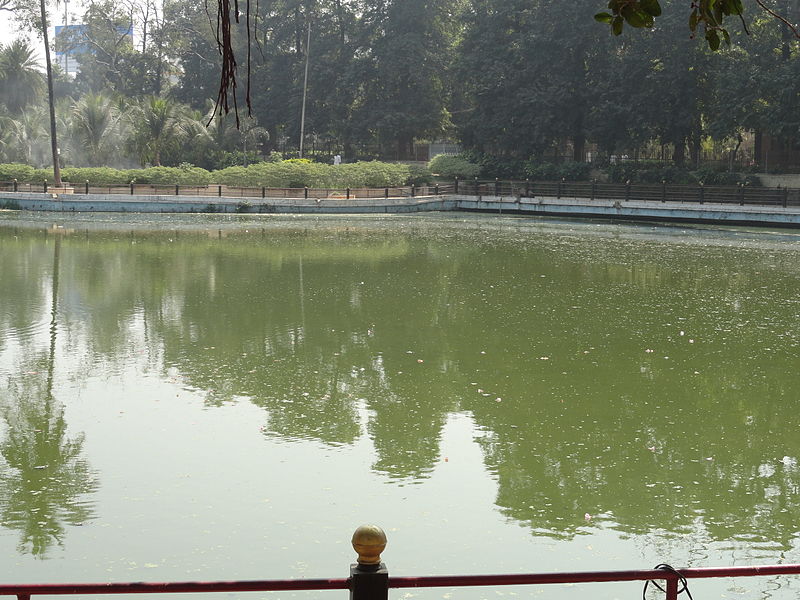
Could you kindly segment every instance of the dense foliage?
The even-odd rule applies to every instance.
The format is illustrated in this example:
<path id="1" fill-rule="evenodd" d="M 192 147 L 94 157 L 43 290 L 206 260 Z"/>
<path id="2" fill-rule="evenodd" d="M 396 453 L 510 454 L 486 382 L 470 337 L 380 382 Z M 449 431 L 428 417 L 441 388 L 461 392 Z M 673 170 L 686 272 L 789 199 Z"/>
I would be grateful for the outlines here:
<path id="1" fill-rule="evenodd" d="M 404 186 L 413 183 L 425 183 L 431 180 L 430 172 L 415 169 L 405 164 L 375 162 L 360 162 L 333 166 L 304 160 L 291 159 L 277 162 L 261 162 L 247 167 L 237 166 L 211 171 L 185 164 L 178 167 L 153 167 L 142 169 L 116 169 L 107 167 L 65 168 L 61 172 L 64 180 L 75 185 L 88 181 L 94 185 L 126 185 L 130 183 L 165 185 L 194 185 L 201 186 L 212 184 L 247 187 L 298 188 L 305 187 L 343 189 L 347 187 L 355 188 Z M 7 182 L 16 180 L 21 183 L 53 183 L 53 172 L 48 169 L 36 169 L 26 164 L 0 164 L 0 181 Z"/>
<path id="2" fill-rule="evenodd" d="M 800 47 L 791 30 L 760 10 L 746 14 L 747 29 L 730 25 L 741 4 L 731 0 L 713 4 L 727 17 L 725 33 L 708 1 L 697 2 L 694 30 L 731 39 L 714 53 L 704 41 L 688 39 L 686 0 L 619 2 L 560 2 L 556 0 L 278 0 L 260 3 L 250 23 L 252 117 L 242 113 L 239 130 L 232 117 L 211 116 L 219 78 L 216 40 L 203 3 L 135 1 L 132 9 L 104 0 L 89 4 L 80 30 L 56 40 L 57 48 L 71 50 L 80 67 L 74 80 L 62 75 L 55 79 L 62 165 L 122 167 L 193 164 L 211 171 L 275 159 L 274 150 L 290 157 L 299 144 L 306 58 L 309 65 L 305 126 L 307 155 L 330 164 L 335 153 L 350 163 L 363 158 L 415 159 L 415 141 L 453 139 L 474 154 L 466 157 L 497 177 L 526 174 L 532 177 L 567 158 L 608 164 L 613 156 L 648 157 L 697 168 L 707 156 L 733 165 L 768 136 L 790 150 L 800 136 Z M 43 166 L 49 162 L 46 110 L 41 105 L 43 79 L 30 46 L 19 42 L 0 48 L 0 160 Z M 763 0 L 768 7 L 793 22 L 800 20 L 800 6 L 793 0 Z M 607 6 L 612 30 L 619 30 L 618 17 L 639 28 L 612 37 L 593 18 Z M 231 30 L 239 57 L 248 52 L 245 19 Z M 651 21 L 626 6 L 651 15 Z M 585 170 L 567 175 L 586 178 Z M 778 159 L 763 167 L 779 168 Z M 119 34 L 133 29 L 135 37 Z"/>

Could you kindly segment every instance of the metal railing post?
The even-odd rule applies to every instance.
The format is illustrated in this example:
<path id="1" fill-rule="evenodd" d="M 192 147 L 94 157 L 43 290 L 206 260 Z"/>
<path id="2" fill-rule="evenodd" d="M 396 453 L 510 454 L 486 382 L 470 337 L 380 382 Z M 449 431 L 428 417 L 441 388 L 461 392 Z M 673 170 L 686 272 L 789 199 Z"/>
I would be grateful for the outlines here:
<path id="1" fill-rule="evenodd" d="M 475 196 L 479 196 L 479 185 L 478 178 L 477 175 L 474 179 L 474 194 Z"/>
<path id="2" fill-rule="evenodd" d="M 666 180 L 662 180 L 662 197 L 661 199 L 662 203 L 666 203 Z"/>
<path id="3" fill-rule="evenodd" d="M 631 184 L 630 180 L 627 180 L 625 186 L 626 184 L 625 193 L 625 200 L 626 202 L 630 200 L 630 194 Z"/>
<path id="4" fill-rule="evenodd" d="M 702 204 L 704 203 L 704 184 L 701 180 L 701 182 L 699 182 L 699 203 Z"/>
<path id="5" fill-rule="evenodd" d="M 85 194 L 88 195 L 89 193 L 89 180 L 85 180 Z"/>
<path id="6" fill-rule="evenodd" d="M 531 190 L 530 183 L 530 179 L 528 178 L 526 178 L 525 191 L 525 197 L 530 197 L 530 188 Z"/>
<path id="7" fill-rule="evenodd" d="M 221 197 L 222 195 L 222 185 L 218 185 L 218 197 Z"/>
<path id="8" fill-rule="evenodd" d="M 134 183 L 132 180 L 129 185 L 130 187 L 130 195 L 134 195 Z"/>
<path id="9" fill-rule="evenodd" d="M 411 187 L 411 196 L 414 197 L 416 196 L 416 188 L 415 184 L 412 184 Z"/>
<path id="10" fill-rule="evenodd" d="M 597 181 L 596 179 L 592 179 L 591 184 L 591 200 L 593 201 L 595 200 L 596 190 L 596 185 Z"/>
<path id="11" fill-rule="evenodd" d="M 13 190 L 14 192 L 18 192 L 18 181 L 19 180 L 15 179 L 13 181 Z"/>
<path id="12" fill-rule="evenodd" d="M 743 206 L 745 202 L 745 190 L 744 183 L 740 183 L 739 186 L 739 202 L 740 206 Z"/>
<path id="13" fill-rule="evenodd" d="M 308 194 L 309 190 L 307 186 L 304 186 L 304 199 L 308 200 Z"/>
<path id="14" fill-rule="evenodd" d="M 459 181 L 458 177 L 455 177 L 454 180 L 454 194 L 458 194 L 459 192 Z"/>
<path id="15" fill-rule="evenodd" d="M 346 199 L 348 200 L 350 199 L 351 189 L 352 188 L 348 188 L 350 187 L 346 188 Z"/>
<path id="16" fill-rule="evenodd" d="M 46 180 L 43 183 L 43 192 L 46 193 L 47 193 L 48 189 L 48 184 Z"/>
<path id="17" fill-rule="evenodd" d="M 176 184 L 175 187 L 175 195 L 178 196 L 179 194 L 179 184 Z"/>
<path id="18" fill-rule="evenodd" d="M 387 199 L 389 198 L 389 189 L 390 188 L 386 187 L 384 189 L 384 198 Z"/>
<path id="19" fill-rule="evenodd" d="M 678 600 L 678 578 L 674 576 L 669 576 L 666 581 L 666 600 Z"/>
<path id="20" fill-rule="evenodd" d="M 358 528 L 353 535 L 352 544 L 358 555 L 358 562 L 351 565 L 349 582 L 350 592 L 350 600 L 388 600 L 389 576 L 386 565 L 380 561 L 380 555 L 386 547 L 386 536 L 382 529 L 373 525 L 365 525 Z"/>
<path id="21" fill-rule="evenodd" d="M 501 195 L 500 185 L 499 178 L 495 177 L 495 196 L 498 197 Z"/>
<path id="22" fill-rule="evenodd" d="M 784 187 L 783 189 L 783 193 L 782 204 L 783 208 L 787 208 L 788 202 L 788 191 L 789 193 L 788 187 Z"/>
<path id="23" fill-rule="evenodd" d="M 557 199 L 561 199 L 562 190 L 562 186 L 564 179 L 563 177 L 562 179 L 558 181 L 557 186 Z"/>

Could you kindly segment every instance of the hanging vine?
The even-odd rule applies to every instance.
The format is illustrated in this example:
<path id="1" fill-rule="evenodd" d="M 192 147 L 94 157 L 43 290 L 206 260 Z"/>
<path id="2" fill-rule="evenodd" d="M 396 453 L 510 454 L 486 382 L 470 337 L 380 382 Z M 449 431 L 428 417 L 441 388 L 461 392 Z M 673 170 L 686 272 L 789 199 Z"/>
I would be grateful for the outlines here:
<path id="1" fill-rule="evenodd" d="M 216 25 L 211 19 L 211 12 L 208 4 L 209 0 L 205 0 L 206 12 L 212 25 L 219 55 L 221 59 L 220 80 L 218 92 L 211 120 L 218 114 L 229 114 L 233 109 L 236 119 L 237 130 L 240 126 L 239 109 L 237 93 L 237 63 L 233 43 L 233 24 L 239 25 L 240 19 L 239 0 L 216 0 Z M 245 25 L 247 40 L 246 46 L 247 50 L 245 102 L 248 116 L 252 116 L 251 91 L 250 79 L 251 71 L 251 36 L 256 23 L 258 12 L 258 2 L 255 6 L 255 18 L 251 11 L 251 0 L 245 0 Z"/>

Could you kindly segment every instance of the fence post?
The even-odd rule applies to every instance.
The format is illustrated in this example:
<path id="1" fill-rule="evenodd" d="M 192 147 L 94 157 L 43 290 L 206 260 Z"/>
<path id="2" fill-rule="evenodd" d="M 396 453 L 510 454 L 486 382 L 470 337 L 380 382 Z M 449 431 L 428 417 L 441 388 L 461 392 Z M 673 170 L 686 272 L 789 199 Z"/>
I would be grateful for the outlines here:
<path id="1" fill-rule="evenodd" d="M 701 180 L 701 182 L 699 182 L 699 203 L 702 204 L 704 203 L 704 184 Z"/>
<path id="2" fill-rule="evenodd" d="M 499 178 L 495 177 L 495 196 L 498 197 L 501 195 Z"/>
<path id="3" fill-rule="evenodd" d="M 129 185 L 130 187 L 130 195 L 134 195 L 134 183 L 132 180 Z"/>
<path id="4" fill-rule="evenodd" d="M 561 199 L 562 189 L 562 184 L 564 180 L 564 178 L 562 178 L 562 179 L 558 181 L 557 188 L 557 199 Z"/>
<path id="5" fill-rule="evenodd" d="M 415 184 L 412 184 L 411 187 L 411 196 L 414 197 L 415 197 L 416 193 L 416 188 Z"/>
<path id="6" fill-rule="evenodd" d="M 625 193 L 625 201 L 628 202 L 630 198 L 630 194 L 631 184 L 630 180 L 627 180 L 625 186 L 626 184 Z"/>
<path id="7" fill-rule="evenodd" d="M 222 195 L 222 185 L 218 185 L 218 197 L 221 197 Z"/>
<path id="8" fill-rule="evenodd" d="M 18 181 L 19 180 L 15 179 L 13 181 L 13 191 L 16 192 L 18 191 Z"/>
<path id="9" fill-rule="evenodd" d="M 351 189 L 352 188 L 348 188 L 350 187 L 346 188 L 346 199 L 348 200 L 350 199 Z"/>
<path id="10" fill-rule="evenodd" d="M 666 180 L 662 180 L 662 197 L 661 199 L 662 203 L 666 203 Z"/>
<path id="11" fill-rule="evenodd" d="M 678 600 L 678 578 L 674 576 L 669 576 L 671 577 L 667 577 L 666 584 L 666 600 Z"/>
<path id="12" fill-rule="evenodd" d="M 439 196 L 440 194 L 439 189 L 439 185 L 437 184 L 435 184 L 434 189 L 435 196 Z"/>
<path id="13" fill-rule="evenodd" d="M 179 194 L 179 184 L 176 184 L 175 187 L 175 195 L 178 196 Z"/>
<path id="14" fill-rule="evenodd" d="M 304 188 L 304 199 L 308 199 L 308 188 L 306 185 Z"/>
<path id="15" fill-rule="evenodd" d="M 739 202 L 740 206 L 744 206 L 744 186 L 743 182 L 738 184 L 739 188 L 738 192 L 739 196 Z"/>
<path id="16" fill-rule="evenodd" d="M 43 192 L 46 193 L 47 193 L 48 189 L 48 184 L 46 180 L 44 180 L 43 185 Z"/>
<path id="17" fill-rule="evenodd" d="M 596 185 L 597 181 L 596 179 L 592 179 L 591 186 L 591 200 L 594 201 L 596 192 Z"/>
<path id="18" fill-rule="evenodd" d="M 390 188 L 386 187 L 384 189 L 384 198 L 387 199 L 389 198 L 389 189 Z"/>
<path id="19" fill-rule="evenodd" d="M 787 186 L 783 188 L 783 193 L 782 204 L 783 208 L 787 208 L 788 202 L 788 194 L 789 190 Z"/>
<path id="20" fill-rule="evenodd" d="M 380 555 L 386 547 L 386 536 L 382 529 L 373 525 L 365 525 L 358 528 L 353 535 L 352 542 L 353 547 L 358 554 L 358 563 L 351 564 L 349 581 L 350 591 L 350 600 L 388 600 L 389 580 L 387 567 L 380 559 Z"/>
<path id="21" fill-rule="evenodd" d="M 455 177 L 454 182 L 454 194 L 458 194 L 459 192 L 459 181 L 458 177 Z"/>
<path id="22" fill-rule="evenodd" d="M 531 190 L 530 183 L 530 179 L 528 178 L 526 178 L 525 191 L 525 197 L 530 197 L 530 188 Z"/>

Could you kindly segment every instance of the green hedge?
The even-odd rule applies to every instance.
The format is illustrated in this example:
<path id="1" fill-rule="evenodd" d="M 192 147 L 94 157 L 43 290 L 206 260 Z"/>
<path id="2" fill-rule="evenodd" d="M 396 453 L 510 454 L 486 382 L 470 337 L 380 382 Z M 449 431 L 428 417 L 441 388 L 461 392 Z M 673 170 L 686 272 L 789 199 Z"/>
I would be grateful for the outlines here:
<path id="1" fill-rule="evenodd" d="M 428 169 L 442 178 L 453 179 L 457 177 L 462 179 L 473 178 L 479 175 L 481 171 L 481 166 L 459 155 L 439 154 L 429 161 Z"/>
<path id="2" fill-rule="evenodd" d="M 15 179 L 21 182 L 31 182 L 35 170 L 32 166 L 16 163 L 10 164 L 0 164 L 0 181 L 6 181 L 10 182 Z"/>
<path id="3" fill-rule="evenodd" d="M 231 167 L 212 173 L 212 179 L 217 183 L 232 186 L 286 188 L 336 188 L 393 187 L 407 185 L 413 178 L 418 177 L 420 173 L 413 173 L 408 165 L 373 161 L 336 165 L 337 166 L 311 162 L 305 159 L 292 159 L 274 163 L 261 163 L 247 167 Z"/>
<path id="4" fill-rule="evenodd" d="M 257 163 L 246 168 L 238 166 L 211 172 L 191 165 L 182 165 L 178 167 L 153 167 L 145 169 L 120 170 L 106 167 L 92 168 L 62 168 L 62 179 L 76 185 L 81 184 L 88 180 L 93 185 L 124 185 L 132 182 L 165 185 L 204 185 L 215 183 L 233 186 L 291 188 L 305 187 L 328 188 L 394 187 L 430 181 L 431 176 L 427 169 L 401 164 L 378 162 L 360 162 L 333 166 L 314 162 L 304 159 L 291 159 L 286 161 Z M 53 183 L 52 169 L 37 169 L 21 164 L 0 164 L 0 181 L 11 181 L 15 179 L 22 183 Z"/>

